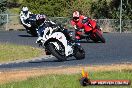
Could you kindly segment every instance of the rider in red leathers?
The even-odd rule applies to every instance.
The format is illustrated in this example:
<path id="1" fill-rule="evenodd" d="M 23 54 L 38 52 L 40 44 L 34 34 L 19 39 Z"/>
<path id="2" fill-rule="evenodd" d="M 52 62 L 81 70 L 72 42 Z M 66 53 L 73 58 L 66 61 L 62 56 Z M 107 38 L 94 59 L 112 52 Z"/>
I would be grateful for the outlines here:
<path id="1" fill-rule="evenodd" d="M 77 11 L 76 11 L 74 12 L 73 13 L 73 19 L 71 21 L 71 25 L 74 27 L 75 31 L 75 36 L 76 40 L 80 40 L 81 36 L 79 36 L 83 33 L 81 32 L 80 32 L 83 28 L 86 32 L 85 28 L 86 28 L 84 23 L 89 20 L 88 19 L 88 18 L 83 15 L 79 15 L 81 14 Z"/>
<path id="2" fill-rule="evenodd" d="M 86 16 L 80 15 L 81 14 L 77 11 L 76 10 L 73 14 L 73 19 L 71 21 L 71 25 L 74 27 L 75 31 L 75 41 L 80 41 L 78 40 L 84 39 L 89 40 L 90 39 L 94 41 L 95 42 L 102 41 L 100 42 L 105 43 L 105 40 L 102 35 L 102 32 L 96 21 L 96 20 L 91 19 L 88 17 L 84 17 Z"/>

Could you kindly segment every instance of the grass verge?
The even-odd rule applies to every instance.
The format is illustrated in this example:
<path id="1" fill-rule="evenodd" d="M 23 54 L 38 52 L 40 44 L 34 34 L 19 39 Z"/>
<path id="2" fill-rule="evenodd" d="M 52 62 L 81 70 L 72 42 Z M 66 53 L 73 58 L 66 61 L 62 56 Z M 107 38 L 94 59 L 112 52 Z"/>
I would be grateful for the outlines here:
<path id="1" fill-rule="evenodd" d="M 38 57 L 39 56 L 44 55 L 44 51 L 38 48 L 36 48 L 29 46 L 20 45 L 5 43 L 0 43 L 0 63 L 3 62 L 13 61 L 17 60 L 30 59 L 34 57 Z"/>
<path id="2" fill-rule="evenodd" d="M 73 68 L 70 67 L 68 68 L 45 69 L 40 69 L 29 71 L 30 70 L 25 71 L 21 71 L 15 72 L 14 71 L 7 75 L 7 80 L 12 74 L 12 76 L 16 76 L 17 78 L 21 79 L 28 75 L 30 75 L 27 79 L 21 80 L 10 81 L 10 84 L 9 82 L 5 84 L 1 84 L 0 87 L 1 88 L 84 88 L 80 85 L 79 80 L 81 77 L 81 70 L 78 70 L 82 68 L 83 67 L 77 67 Z M 110 66 L 98 66 L 90 67 L 86 67 L 85 70 L 87 69 L 88 74 L 89 72 L 89 77 L 91 80 L 100 79 L 124 79 L 131 80 L 132 82 L 132 71 L 131 67 L 132 65 L 112 65 L 112 67 Z M 84 87 L 87 88 L 132 88 L 132 85 L 127 85 L 129 86 L 90 86 Z M 100 70 L 100 68 L 107 68 L 106 70 L 104 69 Z M 5 75 L 7 73 L 2 73 L 2 72 L 0 73 Z M 0 75 L 1 76 L 5 78 L 4 76 Z M 119 66 L 120 68 L 119 70 L 118 68 Z M 115 68 L 116 66 L 117 68 Z M 127 67 L 129 68 L 126 68 Z M 92 71 L 93 70 L 95 71 Z"/>

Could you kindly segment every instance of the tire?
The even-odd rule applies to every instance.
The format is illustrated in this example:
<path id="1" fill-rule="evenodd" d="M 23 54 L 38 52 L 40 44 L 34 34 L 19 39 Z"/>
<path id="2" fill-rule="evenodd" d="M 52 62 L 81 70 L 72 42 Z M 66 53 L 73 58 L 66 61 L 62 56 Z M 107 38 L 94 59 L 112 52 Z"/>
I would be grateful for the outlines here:
<path id="1" fill-rule="evenodd" d="M 38 35 L 36 29 L 35 28 L 37 27 L 32 28 L 34 27 L 28 27 L 24 25 L 23 25 L 26 29 L 27 33 L 33 36 L 33 37 L 37 37 Z"/>
<path id="2" fill-rule="evenodd" d="M 98 39 L 96 38 L 94 34 L 89 38 L 92 40 L 96 43 L 98 42 Z"/>
<path id="3" fill-rule="evenodd" d="M 66 59 L 65 55 L 61 55 L 61 53 L 56 49 L 54 44 L 53 43 L 49 43 L 48 46 L 48 50 L 49 48 L 50 53 L 58 59 L 58 61 L 65 61 Z M 62 47 L 64 46 L 60 43 L 57 43 Z"/>
<path id="4" fill-rule="evenodd" d="M 105 40 L 103 36 L 97 31 L 95 33 L 97 40 L 103 42 L 101 43 L 105 43 Z"/>
<path id="5" fill-rule="evenodd" d="M 30 33 L 33 37 L 37 37 L 38 35 L 36 29 L 30 28 Z"/>
<path id="6" fill-rule="evenodd" d="M 80 60 L 85 58 L 85 53 L 84 49 L 80 46 L 75 46 L 74 51 L 74 57 L 78 60 Z"/>
<path id="7" fill-rule="evenodd" d="M 35 33 L 32 33 L 30 34 L 34 37 L 35 37 L 39 36 Z"/>
<path id="8" fill-rule="evenodd" d="M 46 55 L 51 55 L 50 51 L 46 49 L 45 51 Z"/>

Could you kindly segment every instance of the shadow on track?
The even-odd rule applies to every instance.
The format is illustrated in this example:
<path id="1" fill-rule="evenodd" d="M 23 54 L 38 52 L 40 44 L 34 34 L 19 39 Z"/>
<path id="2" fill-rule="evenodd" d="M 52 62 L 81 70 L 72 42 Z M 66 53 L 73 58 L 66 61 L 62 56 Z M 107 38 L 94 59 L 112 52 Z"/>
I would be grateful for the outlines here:
<path id="1" fill-rule="evenodd" d="M 78 41 L 78 43 L 95 43 L 92 41 L 86 41 L 82 40 L 84 41 Z"/>
<path id="2" fill-rule="evenodd" d="M 85 40 L 81 41 L 78 41 L 78 43 L 103 43 L 101 42 L 95 42 L 91 40 L 87 41 L 83 41 Z"/>
<path id="3" fill-rule="evenodd" d="M 43 59 L 38 61 L 37 60 L 35 61 L 30 61 L 27 63 L 43 63 L 46 62 L 44 63 L 55 62 L 61 62 L 57 60 L 52 60 L 54 59 L 50 60 L 47 60 Z M 60 61 L 62 62 L 73 61 L 77 59 L 73 59 L 72 57 L 72 59 L 68 59 L 64 61 Z"/>
<path id="4" fill-rule="evenodd" d="M 17 36 L 24 37 L 33 37 L 35 36 L 29 35 L 19 35 Z"/>

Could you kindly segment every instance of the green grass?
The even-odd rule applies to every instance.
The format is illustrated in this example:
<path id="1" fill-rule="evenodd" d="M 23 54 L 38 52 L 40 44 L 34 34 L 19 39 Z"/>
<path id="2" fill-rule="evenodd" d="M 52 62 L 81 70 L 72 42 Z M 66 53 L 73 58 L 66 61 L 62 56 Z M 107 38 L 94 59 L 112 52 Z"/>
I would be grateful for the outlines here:
<path id="1" fill-rule="evenodd" d="M 79 82 L 80 77 L 81 79 L 81 74 L 72 74 L 70 75 L 50 75 L 31 78 L 28 78 L 28 79 L 24 81 L 14 82 L 9 83 L 0 85 L 0 88 L 84 88 L 84 87 L 82 87 Z M 89 73 L 90 79 L 93 79 L 91 80 L 96 79 L 128 79 L 132 81 L 132 75 L 131 71 L 121 71 L 123 72 L 115 71 L 108 71 L 104 72 L 91 72 Z M 127 85 L 129 86 L 89 86 L 85 87 L 86 88 L 132 88 L 132 85 Z"/>
<path id="2" fill-rule="evenodd" d="M 20 45 L 12 44 L 4 43 L 0 43 L 0 62 L 12 61 L 24 59 L 30 59 L 34 57 L 39 57 L 37 56 L 43 55 L 44 52 L 42 52 L 44 51 L 38 48 L 36 48 L 29 46 Z"/>
<path id="3" fill-rule="evenodd" d="M 14 14 L 19 15 L 21 10 L 20 8 L 11 8 L 13 9 L 8 9 L 8 13 L 10 14 Z"/>

